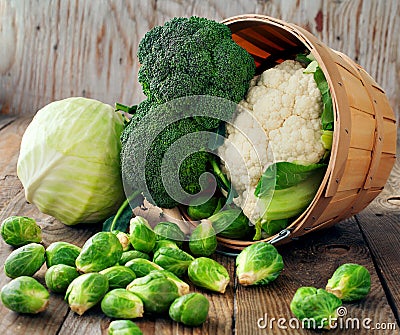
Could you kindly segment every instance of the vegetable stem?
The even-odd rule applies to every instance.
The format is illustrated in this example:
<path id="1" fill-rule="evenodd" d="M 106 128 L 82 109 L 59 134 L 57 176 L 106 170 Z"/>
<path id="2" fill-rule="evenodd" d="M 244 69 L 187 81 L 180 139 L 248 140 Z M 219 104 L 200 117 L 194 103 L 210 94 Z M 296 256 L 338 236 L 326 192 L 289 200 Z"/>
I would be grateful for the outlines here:
<path id="1" fill-rule="evenodd" d="M 129 204 L 131 200 L 132 200 L 140 194 L 140 192 L 138 191 L 136 191 L 124 201 L 118 210 L 114 218 L 110 227 L 110 232 L 111 232 L 115 229 L 113 229 L 115 226 L 118 219 L 124 210 Z"/>

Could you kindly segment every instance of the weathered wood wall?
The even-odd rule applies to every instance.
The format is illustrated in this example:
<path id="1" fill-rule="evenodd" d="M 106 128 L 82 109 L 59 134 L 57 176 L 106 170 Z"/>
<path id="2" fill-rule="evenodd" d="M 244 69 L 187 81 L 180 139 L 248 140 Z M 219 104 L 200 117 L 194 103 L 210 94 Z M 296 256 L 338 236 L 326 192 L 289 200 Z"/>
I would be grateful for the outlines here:
<path id="1" fill-rule="evenodd" d="M 73 96 L 87 96 L 112 104 L 117 101 L 129 104 L 138 103 L 143 97 L 137 78 L 138 63 L 136 57 L 137 44 L 147 30 L 176 16 L 203 16 L 218 20 L 244 13 L 255 13 L 269 15 L 305 27 L 332 48 L 343 52 L 363 66 L 386 91 L 393 109 L 399 114 L 400 96 L 398 89 L 400 82 L 400 0 L 381 0 L 273 0 L 130 0 L 126 1 L 110 0 L 43 1 L 37 0 L 0 0 L 0 110 L 5 114 L 34 114 L 37 109 L 53 100 Z"/>

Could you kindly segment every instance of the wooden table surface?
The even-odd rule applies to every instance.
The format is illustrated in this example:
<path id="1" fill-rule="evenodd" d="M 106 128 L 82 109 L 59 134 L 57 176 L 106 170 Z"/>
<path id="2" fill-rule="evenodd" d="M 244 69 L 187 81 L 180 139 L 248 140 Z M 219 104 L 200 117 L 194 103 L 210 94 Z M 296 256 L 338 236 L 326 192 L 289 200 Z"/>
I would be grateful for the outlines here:
<path id="1" fill-rule="evenodd" d="M 299 240 L 278 248 L 285 262 L 285 269 L 276 281 L 266 287 L 245 287 L 238 285 L 235 276 L 235 258 L 217 254 L 213 257 L 225 266 L 230 273 L 231 281 L 225 294 L 210 293 L 190 287 L 191 289 L 204 293 L 210 301 L 210 309 L 207 321 L 200 327 L 192 328 L 183 326 L 171 321 L 168 317 L 146 317 L 135 320 L 144 333 L 149 335 L 186 334 L 250 334 L 315 334 L 314 330 L 292 329 L 289 322 L 293 316 L 289 308 L 290 302 L 296 290 L 301 286 L 324 287 L 334 270 L 340 265 L 347 262 L 354 262 L 364 265 L 372 274 L 372 289 L 367 298 L 357 303 L 345 304 L 347 314 L 343 320 L 349 319 L 349 328 L 353 319 L 359 319 L 361 329 L 347 329 L 346 334 L 399 334 L 400 318 L 400 166 L 398 161 L 386 187 L 377 199 L 359 214 L 338 224 L 332 228 L 305 236 Z M 82 246 L 86 239 L 102 227 L 92 226 L 66 227 L 51 217 L 41 213 L 33 206 L 26 202 L 22 186 L 16 175 L 16 165 L 21 137 L 31 118 L 0 116 L 0 221 L 12 215 L 25 215 L 36 219 L 43 232 L 43 243 L 46 248 L 51 242 L 63 240 Z M 42 334 L 106 334 L 110 319 L 102 314 L 99 307 L 95 307 L 80 317 L 71 311 L 61 295 L 51 293 L 50 304 L 46 311 L 34 316 L 21 315 L 10 311 L 0 304 L 0 329 L 3 334 L 23 335 Z M 0 249 L 0 261 L 3 262 L 13 249 L 1 240 Z M 34 277 L 43 283 L 46 269 L 44 265 Z M 4 286 L 10 280 L 1 269 L 0 276 L 0 286 Z M 337 334 L 344 331 L 338 329 L 329 331 L 329 334 Z M 361 325 L 363 320 L 372 329 L 367 329 Z M 276 322 L 280 318 L 285 321 Z"/>

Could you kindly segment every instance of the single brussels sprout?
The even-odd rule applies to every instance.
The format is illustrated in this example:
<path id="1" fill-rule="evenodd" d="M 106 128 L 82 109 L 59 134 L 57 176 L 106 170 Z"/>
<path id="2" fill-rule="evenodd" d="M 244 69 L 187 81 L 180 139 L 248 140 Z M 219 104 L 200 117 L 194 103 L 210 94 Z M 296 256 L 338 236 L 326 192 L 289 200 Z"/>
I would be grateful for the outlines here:
<path id="1" fill-rule="evenodd" d="M 49 293 L 44 286 L 32 277 L 22 276 L 14 279 L 3 287 L 0 292 L 1 300 L 5 307 L 15 312 L 21 313 L 36 314 L 45 310 L 49 303 Z"/>
<path id="2" fill-rule="evenodd" d="M 58 241 L 60 242 L 54 242 L 49 245 L 46 250 L 46 264 L 48 268 L 58 264 L 62 264 L 71 266 L 75 267 L 76 258 L 77 258 L 81 251 L 81 248 L 77 246 L 67 242 Z"/>
<path id="3" fill-rule="evenodd" d="M 170 272 L 166 270 L 154 270 L 144 277 L 139 278 L 135 279 L 135 281 L 134 285 L 143 284 L 147 283 L 151 277 L 152 279 L 161 278 L 166 278 L 171 280 L 175 283 L 178 288 L 178 292 L 180 296 L 183 295 L 188 294 L 190 289 L 189 285 L 185 282 L 183 281 L 171 272 Z M 128 290 L 130 286 L 130 283 L 127 287 Z"/>
<path id="4" fill-rule="evenodd" d="M 131 219 L 130 222 L 129 233 L 130 237 L 130 241 L 134 249 L 146 253 L 148 253 L 152 251 L 154 247 L 156 239 L 156 235 L 148 223 L 147 220 L 139 216 Z"/>
<path id="5" fill-rule="evenodd" d="M 76 260 L 76 266 L 79 271 L 84 273 L 93 272 L 97 272 L 117 264 L 121 257 L 122 253 L 122 246 L 118 239 L 113 233 L 107 232 L 98 232 L 86 241 L 82 248 L 82 250 Z"/>
<path id="6" fill-rule="evenodd" d="M 135 274 L 137 278 L 143 277 L 150 273 L 151 271 L 158 270 L 162 270 L 164 269 L 160 266 L 148 260 L 139 258 L 138 258 L 128 261 L 125 265 L 125 267 L 127 267 L 131 269 Z"/>
<path id="7" fill-rule="evenodd" d="M 125 252 L 131 249 L 131 246 L 129 234 L 128 234 L 124 232 L 117 231 L 113 231 L 113 232 L 116 236 L 120 242 L 122 246 L 123 252 Z"/>
<path id="8" fill-rule="evenodd" d="M 160 222 L 154 227 L 154 231 L 156 234 L 156 241 L 165 240 L 169 240 L 175 242 L 178 247 L 182 246 L 183 242 L 185 239 L 185 235 L 179 227 L 179 226 L 174 223 L 170 222 Z"/>
<path id="9" fill-rule="evenodd" d="M 38 111 L 22 137 L 17 165 L 17 174 L 23 185 L 27 201 L 37 206 L 40 211 L 50 215 L 67 225 L 73 225 L 79 223 L 96 223 L 104 220 L 114 214 L 124 200 L 125 196 L 121 175 L 120 155 L 121 147 L 120 136 L 124 128 L 124 117 L 111 106 L 95 100 L 81 97 L 73 97 L 62 100 L 52 102 Z"/>
<path id="10" fill-rule="evenodd" d="M 19 247 L 31 243 L 40 243 L 42 240 L 42 235 L 41 228 L 37 224 L 35 220 L 31 218 L 18 216 L 11 216 L 4 220 L 1 225 L 1 235 L 5 242 L 6 243 L 15 247 Z"/>
<path id="11" fill-rule="evenodd" d="M 226 209 L 228 210 L 221 211 L 215 214 L 208 218 L 208 221 L 212 222 L 215 231 L 219 236 L 227 238 L 238 239 L 247 239 L 251 237 L 254 233 L 254 226 L 251 226 L 247 217 L 243 213 L 241 209 Z"/>
<path id="12" fill-rule="evenodd" d="M 349 302 L 362 299 L 368 294 L 371 288 L 371 279 L 370 274 L 366 268 L 360 265 L 356 264 L 348 263 L 349 264 L 344 264 L 337 268 L 332 277 L 328 281 L 326 288 L 327 291 L 335 295 L 343 301 Z"/>
<path id="13" fill-rule="evenodd" d="M 143 303 L 139 297 L 133 293 L 129 291 L 124 288 L 117 288 L 107 293 L 103 298 L 101 302 L 101 308 L 104 314 L 109 317 L 113 318 L 130 319 L 141 317 L 143 316 L 144 309 L 143 308 Z"/>
<path id="14" fill-rule="evenodd" d="M 144 277 L 136 279 L 127 286 L 127 290 L 137 295 L 143 302 L 145 311 L 152 313 L 163 313 L 167 312 L 172 302 L 180 296 L 180 291 L 178 286 L 174 280 L 166 277 L 161 277 L 152 273 Z"/>
<path id="15" fill-rule="evenodd" d="M 323 329 L 321 328 L 329 329 L 331 324 L 330 320 L 337 318 L 337 308 L 341 306 L 342 304 L 341 300 L 334 295 L 322 289 L 317 289 L 313 287 L 300 287 L 296 292 L 290 304 L 290 309 L 297 318 L 302 321 L 307 328 L 316 328 Z"/>
<path id="16" fill-rule="evenodd" d="M 108 281 L 105 276 L 98 273 L 88 273 L 80 276 L 73 280 L 68 287 L 66 292 L 65 299 L 68 303 L 72 311 L 76 312 L 77 314 L 81 315 L 96 304 L 101 301 L 101 300 L 107 292 L 109 288 Z"/>
<path id="17" fill-rule="evenodd" d="M 207 298 L 203 295 L 199 293 L 191 293 L 180 297 L 175 300 L 171 305 L 169 309 L 169 315 L 174 321 L 182 323 L 189 326 L 198 326 L 205 322 L 207 318 L 209 307 L 209 302 Z"/>
<path id="18" fill-rule="evenodd" d="M 208 256 L 214 253 L 217 247 L 217 240 L 215 231 L 210 221 L 202 221 L 194 230 L 191 235 L 189 242 L 189 247 L 192 253 L 196 256 Z"/>
<path id="19" fill-rule="evenodd" d="M 130 250 L 122 253 L 122 255 L 119 261 L 119 265 L 124 265 L 129 261 L 133 259 L 140 258 L 150 260 L 150 256 L 148 254 L 135 250 Z"/>
<path id="20" fill-rule="evenodd" d="M 34 243 L 30 243 L 19 248 L 13 251 L 7 258 L 4 265 L 4 271 L 7 276 L 11 278 L 16 278 L 22 276 L 33 276 L 41 267 L 45 262 L 45 248 L 40 244 Z"/>
<path id="21" fill-rule="evenodd" d="M 243 249 L 236 259 L 237 273 L 239 283 L 244 286 L 251 285 L 264 285 L 270 283 L 278 277 L 284 266 L 284 264 L 281 256 L 273 245 L 265 242 L 258 242 Z"/>
<path id="22" fill-rule="evenodd" d="M 107 278 L 109 284 L 109 288 L 111 289 L 122 288 L 126 288 L 126 286 L 136 278 L 136 276 L 134 272 L 129 268 L 125 266 L 117 265 L 116 265 L 98 272 L 103 275 Z"/>
<path id="23" fill-rule="evenodd" d="M 158 249 L 154 255 L 153 262 L 160 266 L 164 269 L 169 271 L 173 273 L 178 277 L 183 276 L 186 272 L 189 265 L 194 259 L 191 255 L 180 249 L 170 248 L 165 247 Z"/>
<path id="24" fill-rule="evenodd" d="M 188 270 L 188 275 L 193 284 L 199 287 L 205 288 L 209 290 L 217 292 L 224 293 L 229 282 L 230 278 L 226 268 L 217 262 L 209 258 L 201 257 L 196 259 L 189 265 Z"/>
<path id="25" fill-rule="evenodd" d="M 213 196 L 207 200 L 203 197 L 195 198 L 195 200 L 189 205 L 187 209 L 187 213 L 191 219 L 196 220 L 200 220 L 208 218 L 218 211 L 218 207 L 220 206 L 220 198 Z"/>
<path id="26" fill-rule="evenodd" d="M 156 253 L 160 248 L 165 247 L 177 249 L 179 249 L 178 245 L 174 242 L 169 240 L 157 240 L 153 249 L 153 253 Z"/>
<path id="27" fill-rule="evenodd" d="M 142 331 L 140 329 L 135 323 L 130 320 L 115 320 L 110 323 L 108 330 L 108 335 L 143 335 Z"/>
<path id="28" fill-rule="evenodd" d="M 59 293 L 65 293 L 69 285 L 73 280 L 79 276 L 79 274 L 75 267 L 72 267 L 68 265 L 62 264 L 56 264 L 48 269 L 45 274 L 45 279 L 46 285 L 52 292 Z"/>

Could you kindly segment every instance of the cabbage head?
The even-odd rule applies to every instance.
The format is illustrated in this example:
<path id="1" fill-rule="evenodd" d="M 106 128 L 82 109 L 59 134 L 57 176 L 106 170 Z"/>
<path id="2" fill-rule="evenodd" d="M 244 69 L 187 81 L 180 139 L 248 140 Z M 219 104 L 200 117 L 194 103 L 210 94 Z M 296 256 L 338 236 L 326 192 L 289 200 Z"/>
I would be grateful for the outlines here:
<path id="1" fill-rule="evenodd" d="M 79 97 L 73 97 L 50 103 L 37 112 L 24 134 L 22 139 L 17 166 L 17 174 L 24 187 L 27 201 L 37 206 L 40 211 L 50 215 L 67 225 L 73 225 L 79 223 L 93 223 L 101 221 L 115 213 L 125 197 L 121 178 L 119 154 L 121 149 L 120 136 L 124 126 L 124 117 L 119 113 L 115 112 L 111 106 L 95 100 Z"/>

